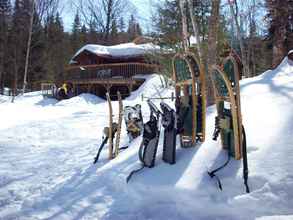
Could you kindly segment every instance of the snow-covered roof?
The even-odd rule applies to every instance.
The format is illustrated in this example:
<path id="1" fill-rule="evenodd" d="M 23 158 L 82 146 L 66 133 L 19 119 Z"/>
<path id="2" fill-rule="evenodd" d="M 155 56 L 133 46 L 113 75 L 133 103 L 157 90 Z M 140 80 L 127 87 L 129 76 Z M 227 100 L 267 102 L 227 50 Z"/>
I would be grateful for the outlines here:
<path id="1" fill-rule="evenodd" d="M 89 44 L 84 46 L 80 49 L 77 52 L 73 57 L 70 62 L 70 63 L 74 63 L 74 60 L 78 55 L 84 51 L 88 51 L 94 54 L 102 56 L 117 57 L 130 57 L 134 56 L 143 55 L 149 53 L 155 52 L 160 50 L 160 47 L 151 43 L 142 44 L 128 43 L 123 43 L 125 44 L 121 44 L 110 46 L 106 46 L 94 44 Z"/>

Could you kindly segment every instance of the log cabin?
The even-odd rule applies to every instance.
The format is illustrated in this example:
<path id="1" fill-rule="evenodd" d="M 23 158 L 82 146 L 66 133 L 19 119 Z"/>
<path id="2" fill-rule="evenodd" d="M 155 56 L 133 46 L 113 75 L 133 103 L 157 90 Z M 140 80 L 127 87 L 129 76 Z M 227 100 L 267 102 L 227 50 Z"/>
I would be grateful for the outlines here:
<path id="1" fill-rule="evenodd" d="M 160 51 L 160 47 L 155 45 L 152 43 L 146 43 L 145 41 L 137 40 L 135 42 L 109 46 L 90 44 L 84 46 L 76 52 L 70 61 L 65 73 L 64 81 L 73 87 L 74 95 L 77 95 L 85 92 L 94 94 L 101 97 L 105 97 L 106 92 L 110 92 L 111 98 L 115 99 L 118 90 L 122 94 L 123 98 L 128 96 L 130 92 L 136 90 L 144 81 L 146 75 L 156 73 L 160 68 L 159 64 L 154 62 L 150 57 L 151 55 Z"/>

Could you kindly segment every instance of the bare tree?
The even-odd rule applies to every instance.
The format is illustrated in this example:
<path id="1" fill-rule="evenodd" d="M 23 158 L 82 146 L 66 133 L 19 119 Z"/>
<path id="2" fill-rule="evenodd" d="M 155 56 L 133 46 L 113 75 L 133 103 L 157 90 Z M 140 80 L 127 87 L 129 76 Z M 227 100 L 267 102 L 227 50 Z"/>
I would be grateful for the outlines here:
<path id="1" fill-rule="evenodd" d="M 210 78 L 211 69 L 212 65 L 216 64 L 217 56 L 217 46 L 218 38 L 219 18 L 220 4 L 221 0 L 216 0 L 212 1 L 212 9 L 211 14 L 209 18 L 209 24 L 208 45 L 208 77 L 205 77 L 208 79 L 207 84 L 207 91 L 208 95 L 207 96 L 208 98 L 207 103 L 208 105 L 213 103 L 214 102 L 213 89 Z"/>
<path id="2" fill-rule="evenodd" d="M 95 24 L 96 31 L 103 33 L 103 36 L 105 43 L 109 43 L 109 36 L 112 30 L 114 24 L 117 23 L 124 13 L 126 14 L 126 7 L 127 9 L 130 3 L 126 0 L 79 0 L 78 3 L 73 2 L 73 6 L 75 6 L 77 10 L 81 13 L 83 20 L 88 26 Z"/>
<path id="3" fill-rule="evenodd" d="M 197 49 L 199 57 L 201 63 L 203 63 L 203 53 L 201 47 L 201 40 L 199 34 L 198 27 L 198 23 L 194 14 L 193 1 L 191 0 L 186 0 L 188 1 L 189 11 L 191 19 L 193 31 L 196 38 L 197 43 L 196 46 L 197 44 Z"/>
<path id="4" fill-rule="evenodd" d="M 249 73 L 247 58 L 245 51 L 244 44 L 243 36 L 242 36 L 239 23 L 238 20 L 238 9 L 237 0 L 228 0 L 228 1 L 230 8 L 231 13 L 235 23 L 237 35 L 240 44 L 241 56 L 241 57 L 243 65 L 244 75 L 247 77 L 249 77 L 250 74 Z M 234 6 L 235 4 L 235 8 L 234 10 Z"/>
<path id="5" fill-rule="evenodd" d="M 37 22 L 41 22 L 47 17 L 53 14 L 56 10 L 59 4 L 59 0 L 31 0 L 31 4 L 30 11 L 28 11 L 29 16 L 30 20 L 29 21 L 28 32 L 28 36 L 26 53 L 25 64 L 24 75 L 22 93 L 23 95 L 25 91 L 27 86 L 28 71 L 29 67 L 30 52 L 32 48 L 32 42 L 33 28 L 35 15 L 37 14 L 38 19 Z"/>
<path id="6" fill-rule="evenodd" d="M 184 50 L 188 50 L 188 29 L 187 24 L 186 7 L 186 1 L 184 0 L 180 0 L 180 10 L 181 14 L 182 28 L 183 40 L 183 44 Z"/>

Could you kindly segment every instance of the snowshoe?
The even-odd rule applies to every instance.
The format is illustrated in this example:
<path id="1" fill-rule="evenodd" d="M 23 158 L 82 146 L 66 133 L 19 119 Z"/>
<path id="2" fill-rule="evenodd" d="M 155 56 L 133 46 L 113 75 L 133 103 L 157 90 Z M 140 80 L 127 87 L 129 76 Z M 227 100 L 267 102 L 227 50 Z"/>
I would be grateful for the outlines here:
<path id="1" fill-rule="evenodd" d="M 164 132 L 163 153 L 163 158 L 161 159 L 167 163 L 174 164 L 176 161 L 176 139 L 177 131 L 176 114 L 175 112 L 170 106 L 163 102 L 161 102 L 160 107 L 161 105 L 162 113 L 162 125 L 164 128 Z"/>
<path id="2" fill-rule="evenodd" d="M 197 141 L 203 142 L 205 138 L 205 117 L 206 109 L 205 80 L 203 71 L 194 55 L 189 52 L 182 54 L 179 53 L 174 56 L 173 61 L 173 76 L 175 83 L 175 87 L 176 97 L 175 104 L 178 123 L 177 128 L 180 135 L 181 147 L 187 147 L 194 146 Z"/>
<path id="3" fill-rule="evenodd" d="M 221 169 L 227 165 L 231 156 L 237 160 L 243 159 L 243 165 L 244 181 L 246 188 L 246 192 L 250 192 L 247 184 L 248 174 L 247 156 L 246 147 L 246 137 L 244 129 L 242 122 L 240 100 L 239 77 L 239 72 L 237 64 L 235 60 L 231 55 L 224 60 L 223 66 L 223 70 L 217 66 L 213 66 L 211 73 L 212 82 L 214 89 L 217 112 L 217 115 L 215 121 L 215 128 L 213 136 L 213 140 L 217 140 L 219 134 L 221 138 L 222 147 L 228 151 L 228 159 L 223 166 L 220 167 L 209 173 L 211 177 L 214 177 L 216 172 Z M 218 179 L 220 189 L 220 183 Z"/>
<path id="4" fill-rule="evenodd" d="M 150 118 L 148 122 L 144 124 L 142 143 L 141 143 L 138 154 L 140 162 L 141 162 L 141 166 L 139 169 L 135 170 L 132 171 L 127 178 L 126 180 L 128 183 L 133 174 L 138 172 L 144 168 L 145 167 L 151 168 L 155 165 L 155 161 L 157 150 L 159 140 L 160 130 L 159 128 L 160 118 L 161 113 L 152 101 L 148 100 L 148 104 L 150 108 Z"/>

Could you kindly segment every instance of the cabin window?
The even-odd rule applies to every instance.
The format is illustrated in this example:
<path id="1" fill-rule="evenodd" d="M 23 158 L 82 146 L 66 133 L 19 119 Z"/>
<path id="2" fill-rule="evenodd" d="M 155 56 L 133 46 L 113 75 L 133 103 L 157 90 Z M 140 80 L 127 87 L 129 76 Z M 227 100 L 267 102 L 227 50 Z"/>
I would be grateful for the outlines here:
<path id="1" fill-rule="evenodd" d="M 103 70 L 98 70 L 97 73 L 97 78 L 111 78 L 112 74 L 112 73 L 111 69 L 101 69 Z"/>

